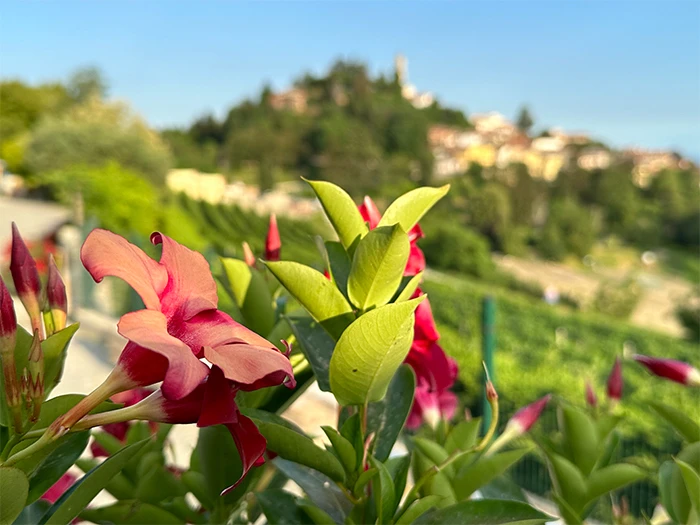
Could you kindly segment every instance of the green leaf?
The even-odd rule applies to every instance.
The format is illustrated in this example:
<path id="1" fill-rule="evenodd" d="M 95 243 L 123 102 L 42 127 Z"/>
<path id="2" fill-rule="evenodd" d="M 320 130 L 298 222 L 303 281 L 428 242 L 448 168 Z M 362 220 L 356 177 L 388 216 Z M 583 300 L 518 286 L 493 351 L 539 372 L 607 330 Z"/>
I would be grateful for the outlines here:
<path id="1" fill-rule="evenodd" d="M 343 246 L 339 242 L 331 241 L 325 241 L 325 246 L 327 261 L 329 272 L 333 281 L 341 292 L 347 299 L 348 293 L 348 279 L 350 274 L 352 262 Z"/>
<path id="2" fill-rule="evenodd" d="M 420 492 L 422 496 L 435 495 L 441 497 L 437 507 L 446 507 L 454 504 L 458 501 L 451 482 L 447 477 L 444 472 L 439 472 L 430 478 L 423 486 Z M 428 471 L 428 469 L 434 468 L 433 464 L 428 458 L 418 451 L 414 449 L 414 454 L 416 469 L 421 475 Z"/>
<path id="3" fill-rule="evenodd" d="M 177 478 L 162 465 L 156 465 L 140 473 L 136 491 L 136 497 L 139 501 L 156 504 L 173 497 L 183 496 L 187 493 L 187 489 L 183 482 Z"/>
<path id="4" fill-rule="evenodd" d="M 672 504 L 677 520 L 681 523 L 687 523 L 692 514 L 692 502 L 688 493 L 682 471 L 678 465 L 674 463 L 670 478 L 670 484 L 672 496 Z M 696 442 L 683 448 L 675 459 L 683 462 L 689 465 L 696 471 L 700 471 L 700 442 Z"/>
<path id="5" fill-rule="evenodd" d="M 294 335 L 299 343 L 302 352 L 311 366 L 319 386 L 320 390 L 330 392 L 329 368 L 331 358 L 335 346 L 335 342 L 319 323 L 308 317 L 291 317 L 284 317 L 288 321 Z"/>
<path id="6" fill-rule="evenodd" d="M 240 477 L 242 473 L 242 463 L 234 441 L 228 429 L 222 425 L 199 428 L 199 435 L 195 451 L 199 461 L 199 465 L 206 484 L 206 499 L 217 501 L 221 492 L 235 483 Z M 228 503 L 235 501 L 235 496 L 229 492 L 225 498 Z"/>
<path id="7" fill-rule="evenodd" d="M 700 512 L 700 475 L 694 470 L 692 466 L 685 462 L 676 458 L 674 460 L 680 469 L 685 485 L 686 490 L 689 496 L 691 504 L 694 508 L 696 513 Z"/>
<path id="8" fill-rule="evenodd" d="M 366 485 L 376 476 L 379 472 L 377 468 L 369 468 L 362 472 L 358 477 L 353 488 L 353 494 L 359 498 Z"/>
<path id="9" fill-rule="evenodd" d="M 464 525 L 496 525 L 505 524 L 534 525 L 553 520 L 551 516 L 545 514 L 522 502 L 502 500 L 470 500 L 423 515 L 413 523 L 423 525 L 440 525 L 450 523 Z"/>
<path id="10" fill-rule="evenodd" d="M 458 472 L 453 481 L 453 484 L 458 500 L 464 500 L 468 498 L 477 490 L 482 486 L 487 484 L 502 474 L 509 468 L 523 457 L 528 451 L 528 449 L 520 449 L 499 453 L 488 457 L 482 456 L 476 461 L 470 465 L 464 467 Z"/>
<path id="11" fill-rule="evenodd" d="M 342 464 L 348 474 L 354 472 L 357 466 L 356 456 L 356 452 L 352 444 L 336 430 L 329 426 L 321 426 L 322 430 L 325 432 Z"/>
<path id="12" fill-rule="evenodd" d="M 389 459 L 384 463 L 394 483 L 395 489 L 395 500 L 398 505 L 404 493 L 410 467 L 410 455 L 394 457 Z"/>
<path id="13" fill-rule="evenodd" d="M 230 292 L 244 318 L 244 325 L 259 334 L 265 336 L 270 333 L 275 323 L 275 314 L 271 292 L 261 273 L 248 266 L 244 261 L 230 258 L 221 258 L 223 273 L 222 279 L 224 285 Z"/>
<path id="14" fill-rule="evenodd" d="M 80 514 L 80 518 L 96 523 L 116 523 L 130 525 L 140 525 L 145 524 L 160 525 L 181 524 L 185 522 L 176 516 L 154 505 L 137 501 L 132 501 L 126 500 L 104 507 L 83 510 Z"/>
<path id="15" fill-rule="evenodd" d="M 508 475 L 502 475 L 495 478 L 487 484 L 483 485 L 479 488 L 479 492 L 484 499 L 495 499 L 519 501 L 527 503 L 527 499 L 521 487 L 512 481 Z"/>
<path id="16" fill-rule="evenodd" d="M 340 434 L 351 443 L 356 453 L 356 464 L 361 466 L 364 456 L 364 447 L 365 445 L 363 433 L 361 427 L 359 412 L 355 412 L 353 415 L 347 418 L 340 429 Z"/>
<path id="17" fill-rule="evenodd" d="M 438 466 L 447 460 L 449 456 L 448 452 L 444 448 L 434 441 L 424 438 L 416 437 L 412 439 L 418 450 L 434 465 Z M 454 475 L 454 470 L 452 464 L 442 471 L 450 478 Z"/>
<path id="18" fill-rule="evenodd" d="M 260 505 L 269 525 L 296 525 L 307 522 L 303 509 L 299 505 L 301 499 L 283 490 L 277 489 L 272 490 L 266 490 L 255 495 L 257 501 Z"/>
<path id="19" fill-rule="evenodd" d="M 316 525 L 336 525 L 334 521 L 329 514 L 324 511 L 316 506 L 303 500 L 299 504 L 299 506 L 304 512 L 312 521 Z"/>
<path id="20" fill-rule="evenodd" d="M 336 481 L 345 481 L 345 474 L 343 467 L 337 458 L 330 452 L 315 445 L 311 439 L 286 427 L 272 423 L 256 421 L 258 428 L 267 441 L 267 448 L 283 458 L 319 471 Z"/>
<path id="21" fill-rule="evenodd" d="M 396 521 L 396 525 L 408 525 L 415 522 L 418 518 L 437 505 L 441 498 L 433 495 L 434 496 L 427 496 L 413 502 L 408 508 Z"/>
<path id="22" fill-rule="evenodd" d="M 288 477 L 298 484 L 312 502 L 327 513 L 337 523 L 343 523 L 352 508 L 352 504 L 343 493 L 336 483 L 322 473 L 304 466 L 283 459 L 278 457 L 273 460 L 273 464 Z"/>
<path id="23" fill-rule="evenodd" d="M 657 402 L 651 401 L 649 403 L 654 410 L 662 417 L 668 421 L 683 438 L 690 443 L 692 443 L 700 441 L 700 425 L 680 410 L 674 407 Z"/>
<path id="24" fill-rule="evenodd" d="M 475 418 L 468 421 L 463 421 L 454 426 L 448 435 L 445 444 L 445 448 L 450 454 L 456 450 L 467 450 L 476 445 L 479 434 L 479 430 L 481 425 L 481 418 Z"/>
<path id="25" fill-rule="evenodd" d="M 661 464 L 658 475 L 659 499 L 661 503 L 668 513 L 674 522 L 680 522 L 675 512 L 674 503 L 675 496 L 672 487 L 674 471 L 675 471 L 679 468 L 673 461 L 669 460 Z"/>
<path id="26" fill-rule="evenodd" d="M 642 480 L 646 477 L 646 473 L 638 467 L 627 464 L 615 464 L 601 469 L 594 472 L 590 475 L 587 481 L 587 489 L 585 497 L 584 507 L 606 494 L 617 490 L 631 483 Z"/>
<path id="27" fill-rule="evenodd" d="M 33 525 L 39 522 L 39 521 L 51 505 L 50 503 L 44 500 L 38 500 L 30 505 L 26 506 L 14 521 L 13 525 Z"/>
<path id="28" fill-rule="evenodd" d="M 419 273 L 413 276 L 407 276 L 402 278 L 402 282 L 399 287 L 399 291 L 395 298 L 392 302 L 400 302 L 405 301 L 410 299 L 418 287 L 421 281 L 423 276 L 423 272 L 419 272 Z"/>
<path id="29" fill-rule="evenodd" d="M 597 470 L 608 466 L 612 462 L 616 450 L 620 442 L 620 435 L 617 431 L 613 431 L 608 435 L 601 453 L 597 460 L 593 470 Z"/>
<path id="30" fill-rule="evenodd" d="M 407 232 L 411 230 L 427 212 L 434 205 L 449 191 L 450 185 L 445 185 L 439 188 L 427 187 L 421 187 L 408 192 L 396 199 L 387 209 L 379 222 L 378 227 L 399 224 L 403 230 Z"/>
<path id="31" fill-rule="evenodd" d="M 410 245 L 407 234 L 397 225 L 390 227 L 378 227 L 371 231 L 360 241 L 353 258 L 351 271 L 348 280 L 348 296 L 353 304 L 362 311 L 387 304 L 394 295 L 400 283 L 409 257 Z"/>
<path id="32" fill-rule="evenodd" d="M 598 454 L 599 443 L 597 430 L 596 426 L 588 414 L 572 406 L 560 406 L 560 420 L 562 424 L 562 430 L 572 459 L 584 476 L 588 475 L 592 470 L 595 464 Z"/>
<path id="33" fill-rule="evenodd" d="M 0 467 L 0 525 L 8 525 L 12 524 L 22 511 L 26 503 L 29 487 L 29 483 L 27 477 L 21 470 L 10 467 Z"/>
<path id="34" fill-rule="evenodd" d="M 369 231 L 353 199 L 341 188 L 329 182 L 306 181 L 312 188 L 322 205 L 327 216 L 338 235 L 340 241 L 346 250 L 351 250 L 354 244 Z"/>
<path id="35" fill-rule="evenodd" d="M 583 502 L 587 489 L 586 482 L 580 471 L 574 464 L 564 457 L 552 452 L 548 452 L 547 456 L 550 469 L 550 475 L 556 492 L 574 509 L 579 513 L 583 508 Z"/>
<path id="36" fill-rule="evenodd" d="M 330 335 L 337 339 L 355 317 L 351 306 L 336 286 L 319 272 L 310 267 L 294 262 L 281 261 L 265 263 L 272 273 L 287 290 L 308 312 L 319 323 L 328 331 Z"/>
<path id="37" fill-rule="evenodd" d="M 378 475 L 373 483 L 373 491 L 376 508 L 376 513 L 380 523 L 388 523 L 391 519 L 396 509 L 397 503 L 395 496 L 395 486 L 389 472 L 383 463 L 370 456 L 369 460 L 371 465 L 378 470 Z"/>
<path id="38" fill-rule="evenodd" d="M 68 435 L 64 441 L 54 450 L 48 456 L 31 475 L 29 478 L 29 491 L 27 501 L 27 505 L 38 499 L 75 463 L 87 446 L 89 439 L 90 432 L 81 432 Z"/>
<path id="39" fill-rule="evenodd" d="M 425 295 L 409 301 L 382 306 L 363 315 L 348 327 L 338 341 L 330 363 L 330 381 L 332 391 L 341 405 L 360 405 L 381 400 L 385 395 L 391 379 L 409 351 L 413 337 L 414 311 Z"/>
<path id="40" fill-rule="evenodd" d="M 209 491 L 207 482 L 205 476 L 201 473 L 190 469 L 182 474 L 181 479 L 187 488 L 206 510 L 213 510 L 215 505 L 216 499 L 211 497 L 211 492 Z"/>
<path id="41" fill-rule="evenodd" d="M 81 512 L 108 483 L 149 441 L 145 440 L 139 443 L 126 447 L 107 459 L 80 479 L 53 504 L 42 518 L 39 525 L 67 525 Z"/>
<path id="42" fill-rule="evenodd" d="M 380 461 L 386 461 L 408 417 L 413 401 L 415 386 L 415 374 L 409 365 L 401 365 L 392 379 L 385 396 L 381 401 L 369 404 L 367 414 L 367 432 L 375 434 L 372 454 Z"/>

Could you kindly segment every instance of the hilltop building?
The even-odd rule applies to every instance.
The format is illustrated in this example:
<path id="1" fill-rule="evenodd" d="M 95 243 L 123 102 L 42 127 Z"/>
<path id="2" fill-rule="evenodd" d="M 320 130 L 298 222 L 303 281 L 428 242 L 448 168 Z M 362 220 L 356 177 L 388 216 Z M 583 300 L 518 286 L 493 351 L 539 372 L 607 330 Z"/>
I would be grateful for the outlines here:
<path id="1" fill-rule="evenodd" d="M 403 98 L 409 101 L 416 109 L 423 109 L 432 105 L 435 99 L 432 93 L 428 92 L 418 92 L 417 88 L 408 82 L 408 60 L 404 55 L 398 54 L 395 58 L 395 65 L 396 77 L 400 87 Z"/>

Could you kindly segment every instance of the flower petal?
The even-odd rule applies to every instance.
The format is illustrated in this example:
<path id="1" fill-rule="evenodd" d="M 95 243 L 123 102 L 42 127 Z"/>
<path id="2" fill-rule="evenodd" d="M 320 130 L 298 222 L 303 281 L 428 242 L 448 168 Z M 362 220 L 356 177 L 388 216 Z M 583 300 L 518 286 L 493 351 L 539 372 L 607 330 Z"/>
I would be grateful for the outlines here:
<path id="1" fill-rule="evenodd" d="M 223 496 L 235 488 L 244 478 L 252 466 L 259 465 L 263 462 L 263 455 L 266 449 L 267 442 L 251 419 L 239 413 L 237 423 L 225 424 L 232 436 L 239 452 L 243 468 L 241 478 L 233 485 L 224 490 L 221 494 Z"/>
<path id="2" fill-rule="evenodd" d="M 426 263 L 424 254 L 420 248 L 414 244 L 411 244 L 408 261 L 406 266 L 404 270 L 404 276 L 411 276 L 416 275 L 422 271 L 426 269 Z"/>
<path id="3" fill-rule="evenodd" d="M 226 379 L 223 373 L 219 367 L 213 366 L 205 385 L 204 396 L 201 413 L 197 422 L 197 427 L 203 427 L 228 423 L 237 423 L 239 413 L 235 402 L 235 390 L 230 381 Z"/>
<path id="4" fill-rule="evenodd" d="M 270 348 L 250 345 L 241 342 L 236 344 L 229 344 L 216 347 L 204 347 L 204 355 L 207 360 L 221 369 L 226 378 L 237 383 L 245 390 L 253 390 L 259 388 L 281 384 L 286 377 L 290 377 L 293 387 L 294 383 L 292 368 L 288 358 L 276 350 Z"/>
<path id="5" fill-rule="evenodd" d="M 160 262 L 165 268 L 169 277 L 168 285 L 161 296 L 162 310 L 169 317 L 177 313 L 182 319 L 187 320 L 201 312 L 210 309 L 216 309 L 218 301 L 217 287 L 206 259 L 199 253 L 191 250 L 159 232 L 154 232 L 151 236 L 151 243 L 163 245 Z"/>
<path id="6" fill-rule="evenodd" d="M 196 315 L 188 321 L 170 327 L 171 334 L 186 343 L 196 355 L 200 356 L 204 346 L 216 347 L 226 344 L 243 341 L 249 344 L 274 349 L 274 345 L 265 339 L 234 320 L 224 312 L 217 310 L 207 310 Z"/>
<path id="7" fill-rule="evenodd" d="M 138 346 L 164 356 L 169 361 L 161 389 L 166 397 L 170 399 L 181 399 L 193 391 L 204 379 L 209 374 L 209 369 L 205 364 L 198 360 L 187 345 L 167 332 L 167 318 L 160 312 L 149 310 L 142 310 L 125 314 L 118 323 L 118 332 Z M 128 368 L 136 370 L 139 366 L 138 359 L 128 363 Z"/>
<path id="8" fill-rule="evenodd" d="M 160 310 L 160 295 L 166 287 L 168 279 L 167 270 L 157 262 L 149 257 L 139 248 L 120 236 L 103 229 L 95 229 L 88 236 L 81 249 L 81 261 L 96 282 L 100 282 L 106 276 L 115 276 L 124 280 L 139 294 L 147 309 Z"/>
<path id="9" fill-rule="evenodd" d="M 362 217 L 364 221 L 368 223 L 369 229 L 373 229 L 377 226 L 381 219 L 381 214 L 373 200 L 369 196 L 365 196 L 363 202 L 358 208 Z"/>

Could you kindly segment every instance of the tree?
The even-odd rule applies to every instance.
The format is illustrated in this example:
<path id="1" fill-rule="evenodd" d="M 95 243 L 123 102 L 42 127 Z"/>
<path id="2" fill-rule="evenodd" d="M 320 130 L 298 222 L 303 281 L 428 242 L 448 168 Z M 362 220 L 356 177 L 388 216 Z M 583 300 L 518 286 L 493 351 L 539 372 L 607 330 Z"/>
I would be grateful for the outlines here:
<path id="1" fill-rule="evenodd" d="M 532 127 L 534 123 L 533 119 L 527 106 L 523 106 L 520 110 L 516 120 L 516 125 L 522 132 L 527 133 Z"/>
<path id="2" fill-rule="evenodd" d="M 82 103 L 93 97 L 100 99 L 105 99 L 108 89 L 108 84 L 99 68 L 90 66 L 78 70 L 72 75 L 67 84 L 67 90 L 73 100 L 78 103 Z"/>
<path id="3" fill-rule="evenodd" d="M 108 160 L 113 160 L 126 169 L 140 173 L 155 184 L 162 184 L 171 161 L 170 152 L 158 134 L 149 128 L 142 119 L 133 113 L 126 105 L 119 103 L 106 103 L 96 98 L 91 98 L 60 115 L 43 120 L 32 133 L 26 152 L 26 164 L 35 173 L 51 172 L 81 165 L 95 167 L 103 166 Z"/>
<path id="4" fill-rule="evenodd" d="M 576 201 L 570 198 L 555 198 L 551 202 L 548 216 L 538 245 L 541 253 L 546 257 L 556 260 L 560 260 L 570 253 L 582 257 L 589 253 L 597 237 L 599 229 L 591 212 L 582 206 Z"/>

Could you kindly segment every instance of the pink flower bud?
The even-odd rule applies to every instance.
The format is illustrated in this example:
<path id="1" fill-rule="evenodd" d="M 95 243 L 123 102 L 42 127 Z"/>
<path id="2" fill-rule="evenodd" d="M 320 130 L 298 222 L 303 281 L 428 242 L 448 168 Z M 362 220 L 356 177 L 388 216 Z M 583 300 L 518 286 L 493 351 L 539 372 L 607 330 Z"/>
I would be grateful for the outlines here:
<path id="1" fill-rule="evenodd" d="M 245 263 L 250 267 L 254 267 L 256 263 L 256 259 L 248 243 L 244 241 L 242 245 L 243 249 L 243 254 Z"/>
<path id="2" fill-rule="evenodd" d="M 492 382 L 489 380 L 486 384 L 486 397 L 489 402 L 491 402 L 497 399 L 498 399 L 498 395 Z"/>
<path id="3" fill-rule="evenodd" d="M 595 408 L 597 405 L 597 397 L 590 382 L 587 381 L 585 388 L 585 396 L 586 402 L 590 407 Z"/>
<path id="4" fill-rule="evenodd" d="M 632 358 L 646 367 L 654 375 L 688 386 L 700 386 L 700 371 L 692 366 L 684 362 L 671 359 L 656 358 L 635 354 Z"/>
<path id="5" fill-rule="evenodd" d="M 362 217 L 364 221 L 368 223 L 370 229 L 374 229 L 378 224 L 381 218 L 381 214 L 373 200 L 369 196 L 365 196 L 362 204 L 358 208 Z"/>
<path id="6" fill-rule="evenodd" d="M 516 412 L 507 425 L 517 429 L 519 434 L 522 434 L 526 432 L 536 423 L 539 418 L 541 413 L 551 398 L 551 394 L 547 394 L 547 395 L 533 403 L 522 408 Z"/>
<path id="7" fill-rule="evenodd" d="M 12 298 L 4 282 L 0 278 L 0 353 L 4 353 L 8 352 L 13 354 L 15 349 L 17 326 L 16 315 L 14 310 Z"/>
<path id="8" fill-rule="evenodd" d="M 265 260 L 270 261 L 278 261 L 280 258 L 281 242 L 275 213 L 270 216 L 269 227 L 265 244 Z"/>
<path id="9" fill-rule="evenodd" d="M 53 331 L 56 332 L 61 330 L 66 327 L 67 309 L 67 299 L 66 288 L 52 255 L 49 258 L 47 287 L 46 289 L 48 305 L 53 321 Z"/>
<path id="10" fill-rule="evenodd" d="M 608 379 L 607 386 L 607 394 L 609 399 L 612 400 L 618 401 L 622 398 L 623 388 L 623 384 L 621 364 L 619 357 L 617 357 Z"/>
<path id="11" fill-rule="evenodd" d="M 41 320 L 40 293 L 41 286 L 37 266 L 21 236 L 15 223 L 13 221 L 12 226 L 12 245 L 10 269 L 17 294 L 22 302 L 30 317 L 33 330 L 39 330 L 40 335 L 43 335 Z"/>

